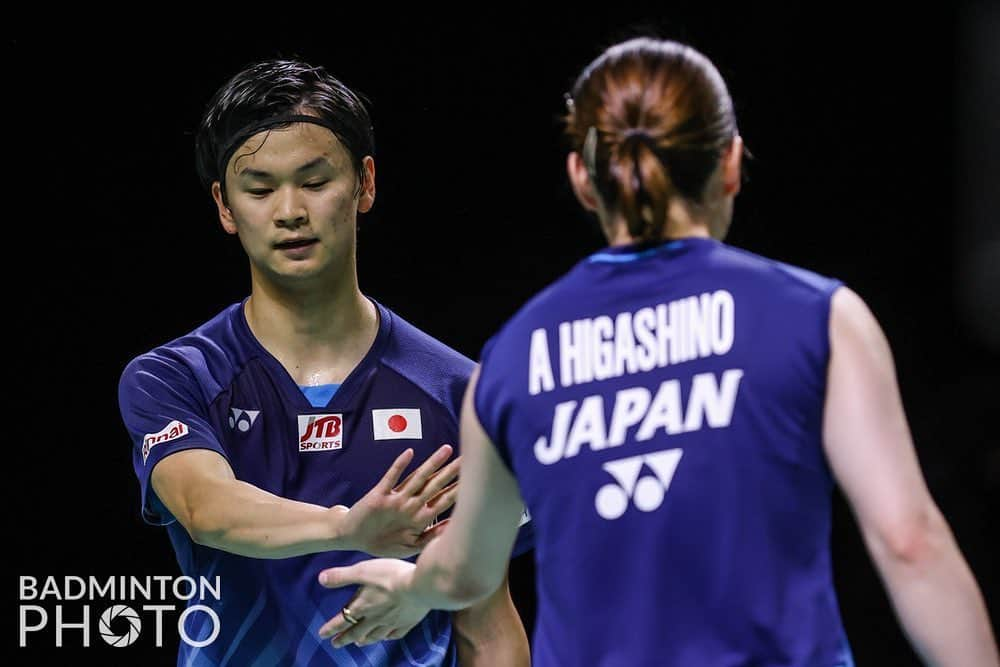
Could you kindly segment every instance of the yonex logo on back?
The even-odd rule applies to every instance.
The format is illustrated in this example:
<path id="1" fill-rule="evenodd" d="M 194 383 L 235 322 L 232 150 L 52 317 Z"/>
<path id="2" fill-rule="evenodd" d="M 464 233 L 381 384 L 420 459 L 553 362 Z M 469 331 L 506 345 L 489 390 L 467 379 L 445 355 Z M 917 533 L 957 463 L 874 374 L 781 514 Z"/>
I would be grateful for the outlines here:
<path id="1" fill-rule="evenodd" d="M 316 415 L 298 415 L 298 433 L 299 439 L 298 443 L 300 452 L 323 451 L 341 449 L 343 445 L 342 432 L 343 414 L 318 414 Z"/>
<path id="2" fill-rule="evenodd" d="M 605 519 L 612 520 L 619 518 L 626 512 L 630 499 L 640 511 L 651 512 L 660 507 L 684 451 L 675 447 L 668 450 L 606 462 L 602 467 L 614 478 L 616 483 L 608 483 L 600 488 L 595 497 L 595 506 L 599 515 Z M 648 466 L 654 474 L 640 476 L 644 465 Z"/>
<path id="3" fill-rule="evenodd" d="M 234 407 L 230 409 L 231 413 L 229 420 L 229 425 L 231 429 L 246 433 L 253 425 L 260 413 L 260 410 L 246 410 Z"/>

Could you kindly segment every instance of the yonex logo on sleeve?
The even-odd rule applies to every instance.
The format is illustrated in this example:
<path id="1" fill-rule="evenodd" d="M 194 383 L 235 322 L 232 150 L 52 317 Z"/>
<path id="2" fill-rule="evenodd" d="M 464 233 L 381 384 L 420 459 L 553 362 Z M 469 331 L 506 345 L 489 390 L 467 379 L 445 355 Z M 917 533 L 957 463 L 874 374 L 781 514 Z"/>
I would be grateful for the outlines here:
<path id="1" fill-rule="evenodd" d="M 659 508 L 669 487 L 683 453 L 683 449 L 675 448 L 668 450 L 606 462 L 602 467 L 615 478 L 616 483 L 608 483 L 600 488 L 595 497 L 595 504 L 598 514 L 605 519 L 612 520 L 620 517 L 626 512 L 630 499 L 640 511 L 651 512 Z M 644 464 L 653 471 L 653 475 L 640 476 Z"/>
<path id="2" fill-rule="evenodd" d="M 173 420 L 159 432 L 144 435 L 142 450 L 143 462 L 145 463 L 152 448 L 163 443 L 168 442 L 183 437 L 189 433 L 188 427 L 183 423 L 177 420 Z"/>
<path id="3" fill-rule="evenodd" d="M 343 419 L 342 413 L 332 414 L 298 415 L 299 452 L 327 451 L 341 449 L 343 445 L 342 425 Z"/>
<path id="4" fill-rule="evenodd" d="M 242 432 L 247 432 L 253 425 L 260 413 L 260 410 L 246 410 L 233 407 L 231 411 L 229 422 L 230 428 Z"/>

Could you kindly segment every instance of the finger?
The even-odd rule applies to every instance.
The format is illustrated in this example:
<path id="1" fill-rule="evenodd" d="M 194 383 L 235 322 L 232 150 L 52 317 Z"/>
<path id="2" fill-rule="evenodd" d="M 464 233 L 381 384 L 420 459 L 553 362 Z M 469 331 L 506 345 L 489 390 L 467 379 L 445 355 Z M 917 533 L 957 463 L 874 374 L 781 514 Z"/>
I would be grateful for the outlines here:
<path id="1" fill-rule="evenodd" d="M 453 450 L 450 445 L 442 445 L 423 463 L 400 482 L 396 485 L 395 490 L 401 492 L 405 489 L 409 493 L 418 493 L 421 487 L 416 485 L 418 474 L 430 472 L 425 479 L 419 482 L 421 485 L 436 473 L 436 469 L 443 465 Z M 449 452 L 445 456 L 445 451 Z"/>
<path id="2" fill-rule="evenodd" d="M 337 588 L 355 584 L 377 583 L 377 578 L 374 582 L 370 570 L 377 559 L 373 559 L 356 563 L 350 566 L 329 568 L 321 571 L 318 578 L 321 585 L 327 588 Z"/>
<path id="3" fill-rule="evenodd" d="M 444 519 L 425 530 L 416 541 L 416 546 L 422 550 L 428 543 L 440 535 L 447 527 L 451 519 Z"/>
<path id="4" fill-rule="evenodd" d="M 457 496 L 458 480 L 450 484 L 442 489 L 428 500 L 425 505 L 434 508 L 436 512 L 442 512 L 453 504 Z"/>
<path id="5" fill-rule="evenodd" d="M 352 604 L 356 604 L 359 597 L 364 589 L 360 587 L 343 606 L 339 612 L 319 629 L 319 636 L 324 639 L 331 638 L 349 629 L 355 625 L 357 620 L 363 620 L 362 616 L 352 613 L 350 617 L 354 620 L 348 620 L 344 612 L 345 609 L 350 609 Z M 321 572 L 320 576 L 321 584 L 325 574 Z"/>
<path id="6" fill-rule="evenodd" d="M 376 643 L 385 640 L 388 634 L 392 629 L 391 627 L 383 625 L 376 625 L 368 632 L 357 639 L 355 643 L 361 646 Z"/>
<path id="7" fill-rule="evenodd" d="M 421 492 L 423 502 L 427 502 L 450 483 L 454 481 L 459 472 L 461 457 L 457 457 L 432 475 L 428 480 Z"/>
<path id="8" fill-rule="evenodd" d="M 359 625 L 362 623 L 354 624 L 349 621 L 343 616 L 342 611 L 337 614 L 329 621 L 320 628 L 319 632 L 319 636 L 324 639 L 331 638 L 351 630 L 355 625 Z M 360 622 L 364 622 L 362 618 Z"/>
<path id="9" fill-rule="evenodd" d="M 396 485 L 399 478 L 402 473 L 410 463 L 414 455 L 414 449 L 408 448 L 398 456 L 376 486 L 376 488 L 386 493 L 390 492 Z"/>
<path id="10" fill-rule="evenodd" d="M 400 639 L 408 633 L 409 629 L 407 628 L 398 628 L 391 631 L 386 635 L 386 639 L 393 640 Z"/>
<path id="11" fill-rule="evenodd" d="M 333 647 L 340 648 L 352 643 L 358 643 L 359 639 L 374 628 L 374 624 L 370 621 L 362 619 L 356 624 L 347 628 L 342 632 L 332 639 Z"/>
<path id="12" fill-rule="evenodd" d="M 457 499 L 458 487 L 457 482 L 450 485 L 441 491 L 425 503 L 426 509 L 436 515 L 441 513 L 452 507 Z"/>
<path id="13" fill-rule="evenodd" d="M 449 459 L 454 449 L 449 445 L 444 444 L 437 450 L 425 461 L 399 484 L 395 486 L 395 490 L 415 495 L 422 489 L 430 476 Z"/>

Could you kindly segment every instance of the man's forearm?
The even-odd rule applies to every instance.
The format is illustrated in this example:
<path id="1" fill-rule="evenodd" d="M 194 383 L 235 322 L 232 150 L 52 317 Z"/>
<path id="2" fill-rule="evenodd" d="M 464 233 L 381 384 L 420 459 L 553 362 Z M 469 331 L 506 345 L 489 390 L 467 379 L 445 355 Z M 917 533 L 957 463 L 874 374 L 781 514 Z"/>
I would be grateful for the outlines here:
<path id="1" fill-rule="evenodd" d="M 492 572 L 482 566 L 484 559 L 475 562 L 472 551 L 477 545 L 473 545 L 467 540 L 460 542 L 456 537 L 456 532 L 453 525 L 438 538 L 430 542 L 420 555 L 408 587 L 408 595 L 417 603 L 428 608 L 458 611 L 484 602 L 501 585 L 504 569 L 500 570 L 499 578 L 494 578 Z"/>
<path id="2" fill-rule="evenodd" d="M 528 667 L 530 663 L 530 648 L 524 626 L 510 596 L 506 579 L 492 596 L 472 607 L 453 613 L 453 624 L 460 667 L 493 667 L 499 665 L 507 667 Z"/>
<path id="3" fill-rule="evenodd" d="M 990 626 L 984 602 L 978 587 L 949 530 L 942 520 L 904 550 L 874 549 L 875 559 L 901 622 L 915 648 L 927 664 L 953 667 L 996 667 L 998 663 L 997 645 Z"/>
<path id="4" fill-rule="evenodd" d="M 221 480 L 206 487 L 191 511 L 188 529 L 194 542 L 240 555 L 257 558 L 277 559 L 330 550 L 352 548 L 340 533 L 341 516 L 346 510 L 332 509 L 279 497 L 240 480 Z"/>

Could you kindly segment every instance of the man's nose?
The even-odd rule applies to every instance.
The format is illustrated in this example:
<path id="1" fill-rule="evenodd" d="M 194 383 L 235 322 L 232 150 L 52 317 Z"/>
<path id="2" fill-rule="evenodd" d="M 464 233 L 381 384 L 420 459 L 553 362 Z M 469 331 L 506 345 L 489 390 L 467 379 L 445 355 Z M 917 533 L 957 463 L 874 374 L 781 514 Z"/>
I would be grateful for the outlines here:
<path id="1" fill-rule="evenodd" d="M 308 222 L 308 215 L 297 188 L 279 188 L 275 194 L 274 223 L 280 227 L 287 227 L 294 228 Z"/>

